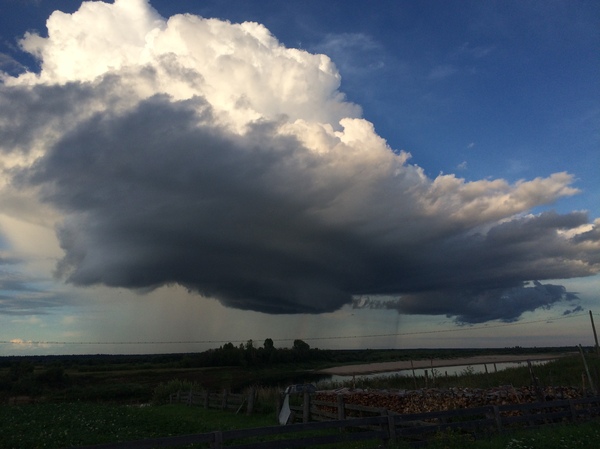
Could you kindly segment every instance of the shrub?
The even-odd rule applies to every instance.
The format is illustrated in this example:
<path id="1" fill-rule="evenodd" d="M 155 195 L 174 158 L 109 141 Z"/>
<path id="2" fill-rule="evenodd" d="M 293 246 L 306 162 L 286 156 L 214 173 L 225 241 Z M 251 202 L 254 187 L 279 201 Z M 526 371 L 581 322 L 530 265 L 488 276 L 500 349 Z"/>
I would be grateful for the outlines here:
<path id="1" fill-rule="evenodd" d="M 169 398 L 171 394 L 177 393 L 179 391 L 186 392 L 191 390 L 195 391 L 199 391 L 202 389 L 200 385 L 195 382 L 177 379 L 174 379 L 166 383 L 162 383 L 157 386 L 154 390 L 152 401 L 153 404 L 165 404 L 169 402 Z"/>
<path id="2" fill-rule="evenodd" d="M 256 396 L 254 410 L 257 413 L 264 414 L 268 414 L 275 413 L 280 395 L 281 393 L 279 388 L 275 387 L 255 387 Z"/>

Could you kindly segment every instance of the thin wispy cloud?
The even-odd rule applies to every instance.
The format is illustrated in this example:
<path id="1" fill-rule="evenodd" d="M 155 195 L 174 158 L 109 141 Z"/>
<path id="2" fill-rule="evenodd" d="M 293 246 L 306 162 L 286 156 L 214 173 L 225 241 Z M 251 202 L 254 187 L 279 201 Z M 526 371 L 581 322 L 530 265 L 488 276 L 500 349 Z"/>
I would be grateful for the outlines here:
<path id="1" fill-rule="evenodd" d="M 433 68 L 429 73 L 427 79 L 436 81 L 445 79 L 450 77 L 458 73 L 458 69 L 452 65 L 444 64 L 445 65 L 440 65 Z"/>
<path id="2" fill-rule="evenodd" d="M 21 72 L 25 69 L 21 64 L 9 55 L 0 52 L 0 71 L 11 73 L 16 73 Z"/>
<path id="3" fill-rule="evenodd" d="M 333 60 L 340 71 L 344 73 L 351 73 L 355 76 L 360 76 L 370 72 L 384 68 L 386 57 L 384 49 L 382 45 L 374 40 L 371 36 L 360 33 L 344 33 L 340 34 L 328 34 L 323 41 L 312 48 L 317 52 L 325 54 Z"/>
<path id="4" fill-rule="evenodd" d="M 467 181 L 451 174 L 431 178 L 403 152 L 392 149 L 340 90 L 341 75 L 329 56 L 285 47 L 262 25 L 249 22 L 238 24 L 186 14 L 164 19 L 145 1 L 116 0 L 113 4 L 86 1 L 74 15 L 55 12 L 48 20 L 48 38 L 29 33 L 21 46 L 40 60 L 42 72 L 3 77 L 0 94 L 0 151 L 17 162 L 2 174 L 11 180 L 11 187 L 30 191 L 59 214 L 57 235 L 64 254 L 55 271 L 65 281 L 80 286 L 103 285 L 143 290 L 176 284 L 232 307 L 272 313 L 320 313 L 338 309 L 360 295 L 399 296 L 395 309 L 402 313 L 445 314 L 462 322 L 513 321 L 524 312 L 575 298 L 562 286 L 540 281 L 595 275 L 600 269 L 598 223 L 584 233 L 591 221 L 585 212 L 529 214 L 530 210 L 578 193 L 572 174 L 562 172 L 510 184 L 502 179 Z"/>

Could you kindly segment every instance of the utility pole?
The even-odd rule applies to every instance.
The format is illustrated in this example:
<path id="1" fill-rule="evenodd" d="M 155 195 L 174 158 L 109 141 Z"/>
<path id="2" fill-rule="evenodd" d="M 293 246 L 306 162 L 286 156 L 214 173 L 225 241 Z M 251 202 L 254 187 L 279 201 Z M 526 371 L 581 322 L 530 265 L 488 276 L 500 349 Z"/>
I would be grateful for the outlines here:
<path id="1" fill-rule="evenodd" d="M 589 313 L 591 321 L 593 332 L 595 340 L 595 345 L 596 353 L 599 357 L 600 355 L 600 350 L 598 342 L 598 339 L 594 322 L 593 315 L 591 310 L 589 310 Z"/>

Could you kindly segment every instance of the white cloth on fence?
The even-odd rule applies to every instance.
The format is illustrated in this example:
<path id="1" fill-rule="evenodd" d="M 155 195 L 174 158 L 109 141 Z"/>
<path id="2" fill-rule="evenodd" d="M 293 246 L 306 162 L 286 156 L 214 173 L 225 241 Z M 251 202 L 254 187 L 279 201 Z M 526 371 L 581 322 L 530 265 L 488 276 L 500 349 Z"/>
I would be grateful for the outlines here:
<path id="1" fill-rule="evenodd" d="M 288 422 L 291 412 L 289 404 L 289 394 L 285 393 L 284 399 L 279 415 L 279 423 L 284 426 Z"/>

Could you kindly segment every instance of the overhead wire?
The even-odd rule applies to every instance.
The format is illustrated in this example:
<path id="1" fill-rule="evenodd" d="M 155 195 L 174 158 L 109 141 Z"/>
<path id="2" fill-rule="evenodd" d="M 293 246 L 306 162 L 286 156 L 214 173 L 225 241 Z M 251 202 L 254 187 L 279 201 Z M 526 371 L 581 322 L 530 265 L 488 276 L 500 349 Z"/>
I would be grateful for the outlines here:
<path id="1" fill-rule="evenodd" d="M 400 332 L 373 334 L 357 335 L 345 335 L 313 337 L 272 338 L 273 342 L 288 342 L 300 339 L 304 341 L 350 340 L 351 339 L 365 339 L 389 337 L 397 337 L 422 335 L 457 332 L 483 330 L 548 322 L 579 317 L 586 315 L 588 313 L 576 313 L 557 317 L 534 320 L 513 322 L 479 326 L 475 326 L 463 325 L 457 328 L 414 331 L 410 332 Z M 21 344 L 36 345 L 80 345 L 84 346 L 101 345 L 133 345 L 169 345 L 192 344 L 210 344 L 243 343 L 249 340 L 187 340 L 165 341 L 37 341 L 18 339 L 12 340 L 0 340 L 0 344 L 12 344 L 17 345 Z M 254 341 L 259 341 L 262 339 L 251 339 Z"/>

